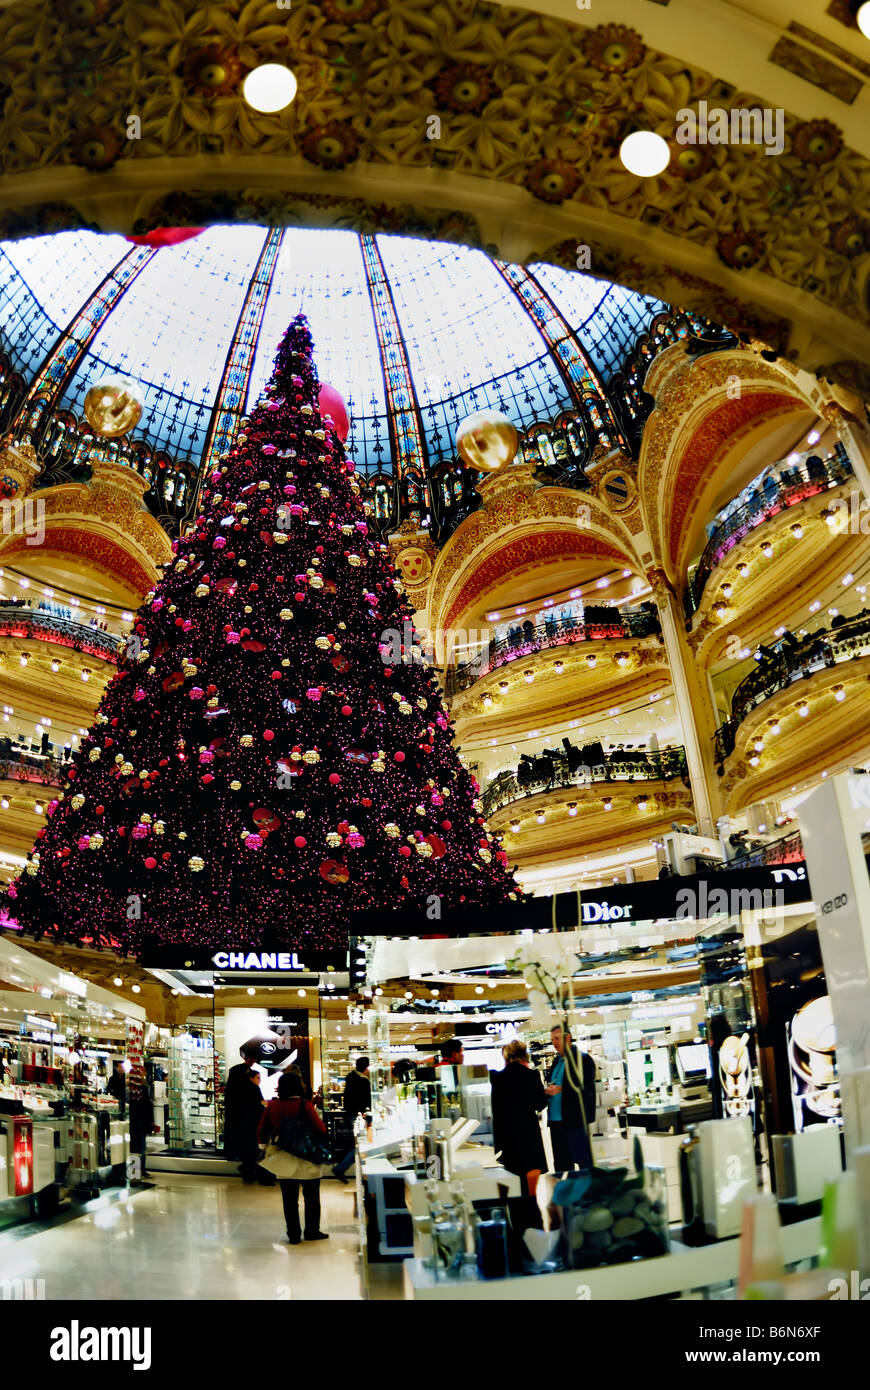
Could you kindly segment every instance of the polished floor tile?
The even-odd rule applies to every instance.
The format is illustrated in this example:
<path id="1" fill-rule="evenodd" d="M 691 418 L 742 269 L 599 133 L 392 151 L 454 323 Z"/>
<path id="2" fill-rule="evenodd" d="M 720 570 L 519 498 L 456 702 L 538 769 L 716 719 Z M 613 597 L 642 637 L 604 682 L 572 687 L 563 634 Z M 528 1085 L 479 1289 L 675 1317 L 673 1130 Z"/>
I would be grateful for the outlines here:
<path id="1" fill-rule="evenodd" d="M 291 1247 L 286 1244 L 279 1188 L 246 1186 L 237 1179 L 161 1174 L 150 1179 L 155 1185 L 128 1198 L 111 1202 L 64 1224 L 0 1247 L 0 1274 L 4 1278 L 44 1279 L 46 1300 L 207 1299 L 348 1301 L 362 1298 L 353 1190 L 325 1180 L 321 1185 L 322 1228 L 330 1233 L 330 1240 Z M 369 1294 L 374 1298 L 402 1298 L 401 1265 L 375 1267 Z"/>

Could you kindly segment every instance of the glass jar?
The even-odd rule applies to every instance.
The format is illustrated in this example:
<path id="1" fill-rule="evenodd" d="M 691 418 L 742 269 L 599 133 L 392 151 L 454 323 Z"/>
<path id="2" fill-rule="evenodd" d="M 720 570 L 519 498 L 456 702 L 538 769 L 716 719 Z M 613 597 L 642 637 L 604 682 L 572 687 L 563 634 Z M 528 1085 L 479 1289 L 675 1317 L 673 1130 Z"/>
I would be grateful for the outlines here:
<path id="1" fill-rule="evenodd" d="M 432 1266 L 437 1278 L 455 1278 L 460 1276 L 465 1261 L 466 1227 L 463 1212 L 450 1202 L 435 1204 L 431 1210 L 431 1232 Z"/>

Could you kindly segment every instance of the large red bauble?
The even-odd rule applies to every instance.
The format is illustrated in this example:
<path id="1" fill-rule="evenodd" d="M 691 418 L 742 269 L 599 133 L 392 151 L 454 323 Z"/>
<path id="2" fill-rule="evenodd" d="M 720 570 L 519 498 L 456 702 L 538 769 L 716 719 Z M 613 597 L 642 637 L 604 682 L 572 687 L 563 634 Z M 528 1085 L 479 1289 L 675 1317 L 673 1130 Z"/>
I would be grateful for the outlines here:
<path id="1" fill-rule="evenodd" d="M 424 837 L 426 843 L 428 843 L 432 850 L 432 859 L 439 859 L 445 855 L 447 851 L 444 841 L 438 836 L 434 834 L 429 834 Z"/>
<path id="2" fill-rule="evenodd" d="M 339 861 L 329 859 L 321 862 L 319 869 L 320 875 L 330 884 L 342 886 L 348 882 L 350 877 L 348 867 Z"/>
<path id="3" fill-rule="evenodd" d="M 320 387 L 318 398 L 319 409 L 322 416 L 331 416 L 337 436 L 342 443 L 346 441 L 350 426 L 346 405 L 340 394 L 330 385 L 323 383 Z"/>
<path id="4" fill-rule="evenodd" d="M 160 248 L 180 244 L 201 234 L 206 229 L 201 227 L 179 228 L 173 228 L 159 227 L 145 234 L 126 236 L 126 240 L 134 244 L 156 248 Z"/>

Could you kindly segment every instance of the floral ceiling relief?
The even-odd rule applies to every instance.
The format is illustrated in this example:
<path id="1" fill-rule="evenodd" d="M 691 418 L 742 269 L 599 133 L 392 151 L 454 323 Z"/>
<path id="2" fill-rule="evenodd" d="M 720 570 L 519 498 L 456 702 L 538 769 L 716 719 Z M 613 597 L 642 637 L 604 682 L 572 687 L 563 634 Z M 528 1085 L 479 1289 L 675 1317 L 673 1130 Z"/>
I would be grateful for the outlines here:
<path id="1" fill-rule="evenodd" d="M 593 239 L 593 271 L 692 306 L 778 350 L 785 346 L 786 326 L 773 310 L 748 307 L 765 283 L 804 291 L 863 325 L 870 322 L 861 266 L 870 246 L 870 161 L 846 148 L 832 123 L 786 116 L 784 153 L 767 159 L 761 146 L 674 146 L 670 167 L 657 179 L 637 180 L 618 162 L 618 144 L 629 123 L 656 130 L 673 142 L 678 111 L 708 98 L 732 107 L 759 103 L 678 57 L 657 52 L 633 29 L 609 22 L 590 26 L 471 0 L 296 0 L 286 10 L 267 0 L 232 7 L 189 0 L 59 0 L 50 7 L 19 0 L 0 13 L 0 95 L 6 104 L 0 130 L 0 236 L 22 235 L 82 224 L 139 233 L 170 219 L 180 225 L 255 219 L 397 231 L 480 243 L 516 259 L 498 240 L 516 235 L 517 217 L 509 213 L 482 232 L 475 219 L 474 190 L 452 196 L 451 175 L 492 180 L 521 198 L 510 205 L 530 227 L 545 228 L 548 208 L 575 215 L 578 233 L 590 209 L 614 220 Z M 256 114 L 240 98 L 244 75 L 263 61 L 286 61 L 299 77 L 298 99 L 277 115 Z M 551 245 L 526 246 L 525 259 L 543 255 L 575 266 L 574 242 L 563 235 Z M 418 170 L 411 195 L 407 182 L 372 177 L 376 165 Z M 655 229 L 660 250 L 643 259 L 621 248 L 649 235 Z M 66 175 L 62 197 L 44 174 L 49 168 Z M 707 277 L 697 274 L 697 248 L 709 252 Z M 433 210 L 449 185 L 453 212 Z M 33 207 L 33 174 L 38 169 L 43 202 Z M 753 271 L 755 293 L 734 281 Z"/>

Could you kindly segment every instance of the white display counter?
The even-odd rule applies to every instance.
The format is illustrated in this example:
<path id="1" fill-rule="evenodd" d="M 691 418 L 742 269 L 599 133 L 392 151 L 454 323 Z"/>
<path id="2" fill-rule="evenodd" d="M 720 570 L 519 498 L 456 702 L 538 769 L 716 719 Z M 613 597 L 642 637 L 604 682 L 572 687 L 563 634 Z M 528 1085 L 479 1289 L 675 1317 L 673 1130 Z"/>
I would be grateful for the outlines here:
<path id="1" fill-rule="evenodd" d="M 740 1239 L 734 1238 L 691 1249 L 673 1241 L 671 1254 L 624 1264 L 488 1280 L 480 1279 L 475 1263 L 467 1264 L 460 1279 L 437 1278 L 418 1257 L 404 1261 L 404 1298 L 431 1301 L 564 1301 L 609 1300 L 629 1301 L 682 1293 L 737 1281 Z M 781 1229 L 783 1259 L 787 1266 L 818 1255 L 821 1238 L 821 1219 L 813 1218 Z"/>

